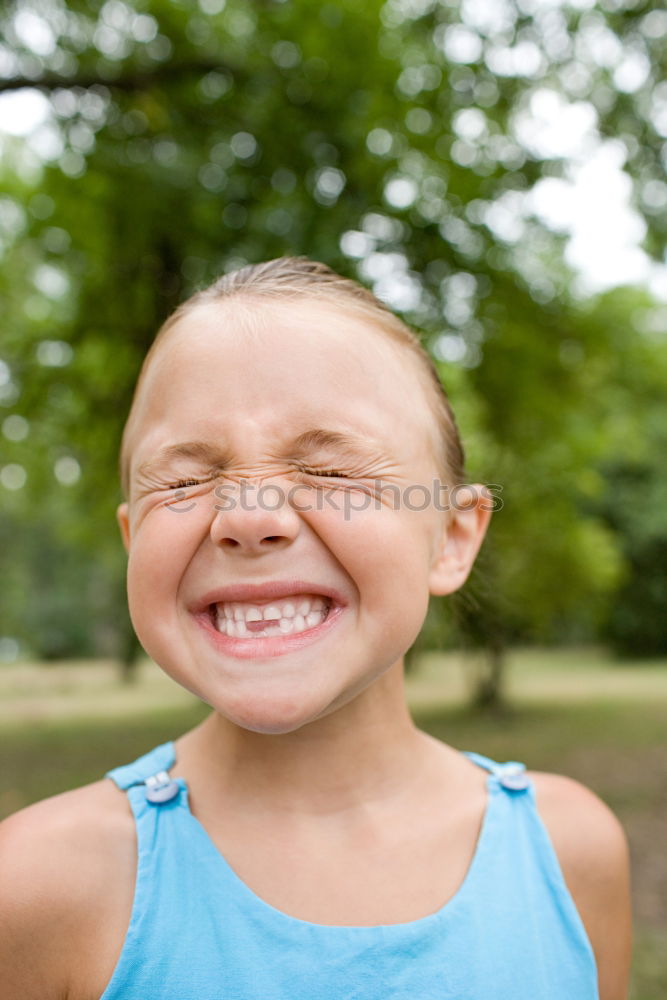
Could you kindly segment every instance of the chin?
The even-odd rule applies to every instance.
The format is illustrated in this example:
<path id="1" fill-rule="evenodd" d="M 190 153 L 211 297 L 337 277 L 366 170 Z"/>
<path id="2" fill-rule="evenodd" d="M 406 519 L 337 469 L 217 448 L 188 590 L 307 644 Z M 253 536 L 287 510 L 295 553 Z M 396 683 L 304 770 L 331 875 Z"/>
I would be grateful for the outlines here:
<path id="1" fill-rule="evenodd" d="M 248 731 L 265 735 L 282 735 L 296 731 L 312 722 L 325 712 L 323 707 L 293 700 L 270 698 L 265 699 L 250 698 L 237 700 L 233 705 L 227 700 L 206 699 L 217 713 L 234 725 Z"/>

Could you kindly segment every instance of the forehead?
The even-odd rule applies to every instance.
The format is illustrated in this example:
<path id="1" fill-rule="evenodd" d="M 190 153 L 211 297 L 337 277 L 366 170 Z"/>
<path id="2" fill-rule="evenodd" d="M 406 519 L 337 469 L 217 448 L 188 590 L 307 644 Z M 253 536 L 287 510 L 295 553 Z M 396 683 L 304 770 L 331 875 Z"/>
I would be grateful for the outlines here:
<path id="1" fill-rule="evenodd" d="M 169 330 L 150 361 L 131 416 L 131 450 L 153 450 L 175 434 L 215 433 L 229 422 L 241 423 L 246 434 L 269 427 L 277 437 L 299 428 L 303 421 L 323 420 L 376 437 L 398 436 L 406 448 L 433 450 L 434 425 L 417 360 L 407 348 L 400 345 L 373 322 L 326 302 L 282 300 L 267 302 L 231 302 L 200 305 L 190 310 Z"/>

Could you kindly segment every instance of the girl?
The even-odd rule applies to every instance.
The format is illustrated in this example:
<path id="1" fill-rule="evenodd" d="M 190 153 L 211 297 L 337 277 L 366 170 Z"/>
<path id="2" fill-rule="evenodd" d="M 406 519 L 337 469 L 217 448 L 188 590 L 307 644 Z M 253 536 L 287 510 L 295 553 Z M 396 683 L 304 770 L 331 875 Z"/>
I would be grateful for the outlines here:
<path id="1" fill-rule="evenodd" d="M 122 442 L 121 465 L 125 498 L 117 514 L 128 557 L 128 595 L 133 624 L 144 647 L 164 670 L 213 709 L 203 725 L 93 784 L 28 808 L 5 822 L 0 840 L 0 946 L 5 1000 L 297 1000 L 594 1000 L 624 1000 L 629 957 L 627 850 L 619 824 L 595 795 L 567 779 L 453 750 L 414 727 L 403 696 L 403 658 L 424 622 L 429 594 L 450 594 L 464 583 L 483 539 L 492 507 L 483 486 L 466 484 L 457 426 L 433 368 L 414 335 L 367 291 L 318 264 L 299 257 L 241 269 L 185 303 L 161 330 L 144 363 Z"/>

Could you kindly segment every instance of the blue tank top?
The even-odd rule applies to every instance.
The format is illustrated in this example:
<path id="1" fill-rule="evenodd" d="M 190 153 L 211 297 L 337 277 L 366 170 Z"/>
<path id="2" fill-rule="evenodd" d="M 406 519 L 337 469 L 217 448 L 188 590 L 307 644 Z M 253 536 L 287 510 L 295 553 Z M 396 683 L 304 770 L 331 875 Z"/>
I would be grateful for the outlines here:
<path id="1" fill-rule="evenodd" d="M 166 774 L 175 764 L 174 744 L 168 742 L 130 764 L 107 773 L 126 792 L 137 824 L 138 866 L 132 917 L 121 954 L 102 1000 L 365 1000 L 598 1000 L 597 977 L 593 951 L 535 804 L 534 790 L 521 763 L 498 764 L 473 752 L 466 755 L 489 772 L 487 807 L 474 856 L 464 881 L 453 897 L 438 912 L 407 923 L 372 926 L 321 925 L 292 917 L 262 900 L 236 875 L 189 809 L 186 782 Z"/>

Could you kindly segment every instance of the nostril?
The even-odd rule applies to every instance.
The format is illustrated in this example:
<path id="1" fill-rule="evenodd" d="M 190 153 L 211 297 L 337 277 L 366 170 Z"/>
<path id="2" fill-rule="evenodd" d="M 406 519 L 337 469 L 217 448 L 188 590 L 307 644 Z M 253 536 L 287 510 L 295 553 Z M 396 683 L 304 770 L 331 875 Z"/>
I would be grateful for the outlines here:
<path id="1" fill-rule="evenodd" d="M 255 550 L 278 547 L 291 541 L 288 535 L 275 535 L 255 537 L 250 536 L 246 537 L 240 533 L 235 537 L 234 535 L 225 535 L 213 539 L 217 545 L 229 549 L 235 549 L 239 548 L 244 549 Z"/>

